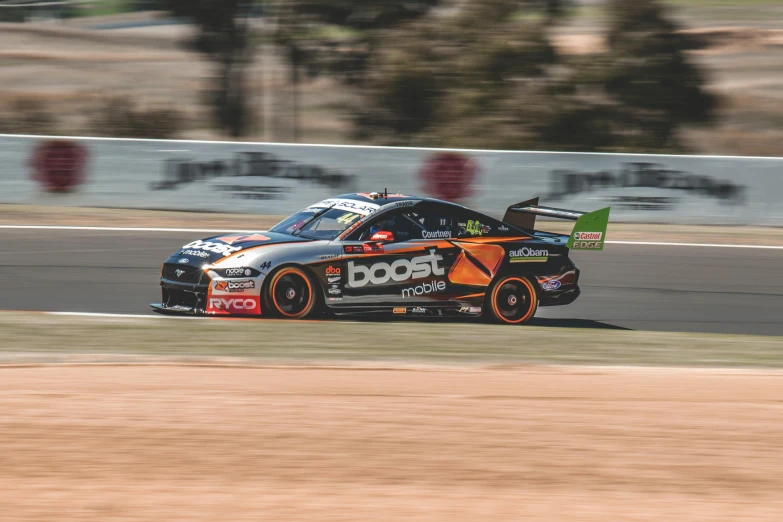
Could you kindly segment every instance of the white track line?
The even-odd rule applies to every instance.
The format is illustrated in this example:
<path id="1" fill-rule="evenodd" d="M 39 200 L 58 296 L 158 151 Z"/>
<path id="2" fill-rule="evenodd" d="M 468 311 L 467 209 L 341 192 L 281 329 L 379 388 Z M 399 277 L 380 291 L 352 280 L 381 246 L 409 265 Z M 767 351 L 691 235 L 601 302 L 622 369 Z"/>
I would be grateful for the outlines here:
<path id="1" fill-rule="evenodd" d="M 34 311 L 34 313 L 42 313 L 47 315 L 85 317 L 125 319 L 129 318 L 134 319 L 152 319 L 156 320 L 165 319 L 174 319 L 201 320 L 208 317 L 212 318 L 215 316 L 173 315 L 166 315 L 153 313 L 147 314 L 100 313 L 85 312 L 51 311 L 44 311 L 42 312 Z M 26 312 L 22 310 L 2 310 L 2 312 Z M 217 316 L 218 320 L 231 318 L 227 318 Z"/>
<path id="2" fill-rule="evenodd" d="M 721 244 L 699 243 L 688 243 L 666 242 L 647 242 L 625 241 L 607 241 L 604 243 L 611 244 L 634 245 L 661 246 L 701 247 L 724 248 L 762 249 L 783 250 L 783 246 L 769 245 L 757 245 L 735 244 Z"/>
<path id="3" fill-rule="evenodd" d="M 94 226 L 69 226 L 47 225 L 0 225 L 0 229 L 17 229 L 21 230 L 28 229 L 53 230 L 111 231 L 128 232 L 169 232 L 176 233 L 180 232 L 209 233 L 253 232 L 257 232 L 257 230 L 219 229 L 203 229 L 181 228 L 161 228 L 139 227 L 116 227 Z"/>
<path id="4" fill-rule="evenodd" d="M 255 230 L 221 229 L 162 228 L 138 227 L 115 227 L 79 226 L 33 225 L 0 225 L 0 229 L 14 229 L 23 230 L 28 229 L 51 230 L 96 231 L 129 232 L 153 232 L 176 233 L 214 233 L 219 234 L 239 232 L 244 233 L 259 232 Z M 650 246 L 702 247 L 723 248 L 764 249 L 783 250 L 783 245 L 760 245 L 738 244 L 693 243 L 671 242 L 651 242 L 629 241 L 606 241 L 607 244 Z"/>
<path id="5" fill-rule="evenodd" d="M 252 146 L 285 147 L 299 148 L 304 147 L 331 149 L 349 149 L 430 151 L 452 151 L 470 153 L 517 154 L 534 154 L 538 155 L 551 154 L 557 154 L 567 156 L 601 156 L 634 157 L 645 156 L 649 157 L 674 158 L 762 160 L 770 160 L 783 161 L 782 157 L 746 156 L 698 155 L 666 154 L 613 153 L 601 152 L 545 151 L 474 149 L 454 149 L 419 147 L 399 147 L 368 145 L 325 144 L 310 144 L 275 142 L 252 142 L 230 141 L 200 140 L 172 140 L 132 138 L 73 136 L 12 134 L 0 134 L 0 138 L 23 139 L 60 139 L 83 140 L 114 142 L 138 142 L 175 144 L 181 147 L 186 144 L 231 145 L 247 147 Z"/>
<path id="6" fill-rule="evenodd" d="M 109 313 L 72 312 L 59 311 L 57 312 L 41 312 L 48 315 L 69 316 L 99 317 L 118 318 L 130 318 L 153 319 L 160 319 L 169 317 L 188 318 L 192 317 L 174 316 L 151 315 L 133 314 Z"/>
<path id="7" fill-rule="evenodd" d="M 147 314 L 102 313 L 84 312 L 54 311 L 16 310 L 0 310 L 0 315 L 6 313 L 32 313 L 58 316 L 87 317 L 117 319 L 150 319 L 159 320 L 172 319 L 195 320 L 224 321 L 255 321 L 259 318 L 267 322 L 286 322 L 291 324 L 289 319 L 271 318 L 267 316 L 251 316 L 243 317 L 227 316 L 205 315 L 172 315 L 151 313 Z M 304 322 L 320 322 L 317 320 L 304 320 Z M 346 323 L 355 323 L 355 321 L 343 321 Z"/>

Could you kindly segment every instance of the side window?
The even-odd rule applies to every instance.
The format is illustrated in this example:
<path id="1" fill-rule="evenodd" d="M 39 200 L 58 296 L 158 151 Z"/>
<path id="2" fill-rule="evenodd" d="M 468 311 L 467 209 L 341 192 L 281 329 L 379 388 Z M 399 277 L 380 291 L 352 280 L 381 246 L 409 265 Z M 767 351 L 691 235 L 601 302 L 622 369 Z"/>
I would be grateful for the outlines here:
<path id="1" fill-rule="evenodd" d="M 436 207 L 424 207 L 423 209 L 415 208 L 405 212 L 404 217 L 412 223 L 411 239 L 445 239 L 453 237 L 452 226 L 452 218 L 450 214 Z"/>
<path id="2" fill-rule="evenodd" d="M 387 231 L 394 234 L 394 242 L 425 239 L 444 239 L 453 237 L 453 217 L 443 209 L 435 207 L 425 207 L 423 208 L 399 209 L 379 217 L 373 220 L 348 237 L 349 240 L 368 240 L 375 233 L 381 231 Z"/>
<path id="3" fill-rule="evenodd" d="M 365 225 L 361 227 L 355 232 L 348 236 L 347 240 L 357 240 L 362 241 L 369 240 L 371 236 L 377 232 L 384 231 L 391 232 L 394 236 L 394 242 L 405 241 L 409 239 L 414 228 L 414 224 L 407 220 L 399 210 L 394 211 L 372 219 Z"/>

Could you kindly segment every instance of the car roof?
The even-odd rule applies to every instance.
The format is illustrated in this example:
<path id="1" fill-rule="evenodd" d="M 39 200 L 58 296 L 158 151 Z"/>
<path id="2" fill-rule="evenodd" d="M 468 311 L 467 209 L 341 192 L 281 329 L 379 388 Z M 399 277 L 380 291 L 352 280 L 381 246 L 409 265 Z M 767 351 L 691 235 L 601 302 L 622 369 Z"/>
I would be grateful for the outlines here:
<path id="1" fill-rule="evenodd" d="M 371 202 L 382 206 L 388 203 L 409 200 L 416 200 L 442 204 L 464 208 L 463 206 L 452 202 L 427 197 L 403 195 L 399 193 L 396 194 L 379 192 L 377 197 L 371 197 L 371 194 L 375 196 L 375 193 L 354 193 L 337 196 L 337 198 L 343 199 L 347 199 L 364 202 Z"/>
<path id="2" fill-rule="evenodd" d="M 403 195 L 399 193 L 394 194 L 378 193 L 378 197 L 371 197 L 371 193 L 353 193 L 337 196 L 335 198 L 352 200 L 367 203 L 371 202 L 379 205 L 383 207 L 388 203 L 394 203 L 399 201 L 412 200 L 444 205 L 456 208 L 466 209 L 481 216 L 489 217 L 491 219 L 496 220 L 521 232 L 528 235 L 533 235 L 531 233 L 514 225 L 507 224 L 501 219 L 497 219 L 459 204 L 434 198 L 427 197 Z"/>

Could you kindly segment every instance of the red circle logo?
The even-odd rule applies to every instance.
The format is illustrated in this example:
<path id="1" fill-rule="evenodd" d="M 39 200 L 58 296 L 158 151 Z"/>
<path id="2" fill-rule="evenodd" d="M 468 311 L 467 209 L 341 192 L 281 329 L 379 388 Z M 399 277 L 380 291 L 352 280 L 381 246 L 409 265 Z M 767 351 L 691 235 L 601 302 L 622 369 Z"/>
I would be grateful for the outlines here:
<path id="1" fill-rule="evenodd" d="M 466 155 L 450 152 L 443 152 L 434 155 L 427 159 L 420 171 L 420 175 L 424 185 L 424 191 L 429 195 L 443 200 L 458 201 L 473 194 L 473 183 L 479 170 L 475 161 Z"/>
<path id="2" fill-rule="evenodd" d="M 84 170 L 87 160 L 87 150 L 77 142 L 69 140 L 48 140 L 39 144 L 33 152 L 29 164 L 33 170 L 31 178 L 40 183 L 44 190 L 51 192 L 69 192 L 84 182 L 85 176 Z"/>

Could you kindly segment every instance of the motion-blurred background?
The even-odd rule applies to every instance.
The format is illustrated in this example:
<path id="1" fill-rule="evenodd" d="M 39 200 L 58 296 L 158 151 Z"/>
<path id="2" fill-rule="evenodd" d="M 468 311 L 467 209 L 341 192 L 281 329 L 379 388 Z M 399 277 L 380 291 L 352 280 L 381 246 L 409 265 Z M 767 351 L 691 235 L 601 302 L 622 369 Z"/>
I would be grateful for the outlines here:
<path id="1" fill-rule="evenodd" d="M 669 152 L 783 156 L 783 3 L 765 0 L 265 0 L 5 0 L 0 3 L 0 133 L 208 139 L 236 139 L 273 142 L 344 143 L 533 150 Z"/>
<path id="2" fill-rule="evenodd" d="M 783 220 L 783 1 L 749 0 L 0 0 L 0 134 L 0 171 L 0 522 L 306 520 L 550 522 L 554 521 L 779 522 L 783 519 L 783 447 L 783 281 L 780 276 Z M 584 294 L 573 305 L 544 309 L 526 328 L 464 322 L 200 321 L 152 318 L 148 304 L 161 300 L 160 266 L 178 247 L 222 230 L 263 230 L 299 209 L 337 194 L 386 190 L 444 198 L 501 218 L 508 205 L 540 195 L 542 204 L 585 211 L 612 206 L 605 252 L 573 252 Z M 88 139 L 84 136 L 193 139 L 179 142 Z M 408 145 L 416 148 L 330 147 L 323 144 Z M 517 152 L 438 150 L 420 147 L 506 149 Z M 632 152 L 641 154 L 573 154 L 566 151 Z M 761 156 L 778 158 L 707 157 L 703 154 Z"/>

